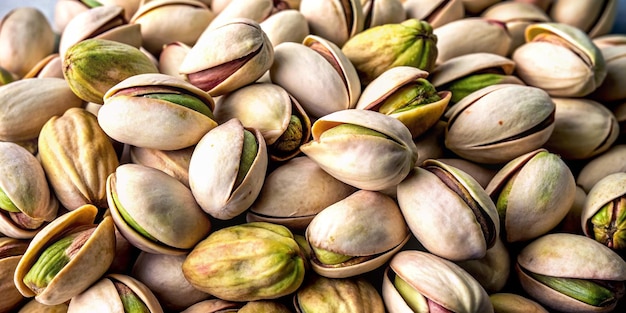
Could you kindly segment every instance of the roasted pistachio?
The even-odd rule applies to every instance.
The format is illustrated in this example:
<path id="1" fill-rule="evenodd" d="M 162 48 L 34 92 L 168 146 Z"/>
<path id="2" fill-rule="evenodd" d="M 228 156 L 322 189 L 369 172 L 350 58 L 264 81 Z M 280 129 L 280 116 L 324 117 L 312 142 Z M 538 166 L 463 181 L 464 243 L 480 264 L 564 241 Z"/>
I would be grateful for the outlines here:
<path id="1" fill-rule="evenodd" d="M 349 312 L 380 313 L 385 311 L 381 295 L 379 293 L 369 281 L 361 277 L 351 278 L 328 278 L 321 276 L 314 275 L 309 278 L 293 297 L 294 305 L 298 313 L 311 313 L 315 312 L 324 313 L 328 313 L 340 311 Z"/>
<path id="2" fill-rule="evenodd" d="M 365 19 L 363 13 L 361 0 L 332 0 L 328 1 L 306 0 L 301 0 L 300 7 L 300 11 L 306 18 L 310 28 L 311 34 L 326 38 L 339 47 L 343 46 L 350 38 L 363 31 Z"/>
<path id="3" fill-rule="evenodd" d="M 626 246 L 626 222 L 626 188 L 626 173 L 621 172 L 608 175 L 597 182 L 589 192 L 585 201 L 581 218 L 584 234 L 590 237 L 614 250 L 623 250 Z"/>

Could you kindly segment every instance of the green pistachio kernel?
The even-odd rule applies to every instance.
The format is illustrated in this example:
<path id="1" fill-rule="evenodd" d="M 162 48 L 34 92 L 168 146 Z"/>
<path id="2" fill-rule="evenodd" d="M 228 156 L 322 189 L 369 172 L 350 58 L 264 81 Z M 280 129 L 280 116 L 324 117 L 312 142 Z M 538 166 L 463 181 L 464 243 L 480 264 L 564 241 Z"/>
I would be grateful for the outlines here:
<path id="1" fill-rule="evenodd" d="M 485 73 L 483 74 L 479 74 L 473 75 L 456 80 L 448 84 L 443 86 L 442 89 L 451 91 L 452 95 L 450 101 L 452 103 L 456 103 L 463 99 L 463 98 L 477 90 L 482 89 L 482 88 L 500 83 L 504 79 L 505 75 L 492 73 Z"/>
<path id="2" fill-rule="evenodd" d="M 320 137 L 320 140 L 334 136 L 347 135 L 364 135 L 375 136 L 384 138 L 388 138 L 387 136 L 379 132 L 366 127 L 361 126 L 353 124 L 345 123 L 331 128 L 322 133 Z"/>
<path id="3" fill-rule="evenodd" d="M 619 250 L 626 248 L 626 197 L 621 197 L 608 203 L 597 212 L 592 218 L 589 226 L 593 228 L 594 237 L 596 241 L 600 242 L 612 249 Z"/>
<path id="4" fill-rule="evenodd" d="M 98 7 L 103 5 L 98 1 L 94 0 L 82 0 L 81 2 L 87 6 L 87 7 L 92 8 Z"/>
<path id="5" fill-rule="evenodd" d="M 13 76 L 9 71 L 4 68 L 0 67 L 0 86 L 5 85 L 14 81 L 15 80 Z"/>
<path id="6" fill-rule="evenodd" d="M 532 277 L 543 284 L 563 294 L 590 305 L 601 307 L 616 301 L 616 297 L 612 291 L 595 282 L 588 280 L 572 278 L 562 278 L 532 273 L 528 274 Z"/>
<path id="7" fill-rule="evenodd" d="M 70 261 L 77 253 L 94 231 L 96 227 L 91 227 L 68 235 L 55 242 L 45 249 L 34 264 L 23 278 L 23 282 L 34 292 L 38 294 L 46 288 L 55 277 Z"/>
<path id="8" fill-rule="evenodd" d="M 237 176 L 234 187 L 237 188 L 242 182 L 246 176 L 252 165 L 258 153 L 258 144 L 255 137 L 253 133 L 247 130 L 244 130 L 244 140 L 242 152 L 240 160 L 239 170 Z"/>
<path id="9" fill-rule="evenodd" d="M 184 94 L 162 93 L 152 93 L 143 95 L 143 97 L 163 100 L 178 104 L 191 109 L 204 115 L 214 120 L 213 114 L 208 106 L 202 101 L 196 97 L 190 95 Z"/>
<path id="10" fill-rule="evenodd" d="M 119 295 L 124 308 L 124 313 L 150 313 L 150 311 L 143 301 L 127 286 L 124 284 L 116 281 L 113 283 Z"/>
<path id="11" fill-rule="evenodd" d="M 17 213 L 21 212 L 6 194 L 3 190 L 4 189 L 0 188 L 0 209 L 2 209 L 9 212 Z"/>
<path id="12" fill-rule="evenodd" d="M 123 220 L 133 229 L 139 233 L 144 237 L 155 242 L 159 242 L 156 238 L 151 235 L 136 222 L 124 208 L 120 202 L 115 191 L 112 194 L 113 201 L 115 205 Z"/>
<path id="13" fill-rule="evenodd" d="M 441 98 L 437 93 L 435 87 L 426 80 L 419 78 L 415 82 L 402 87 L 395 92 L 384 101 L 378 110 L 380 113 L 387 114 L 398 113 L 410 110 L 416 107 L 436 102 L 441 100 Z"/>
<path id="14" fill-rule="evenodd" d="M 312 247 L 312 249 L 318 261 L 324 264 L 329 265 L 334 265 L 342 263 L 348 261 L 354 257 L 337 253 L 320 248 Z"/>
<path id="15" fill-rule="evenodd" d="M 394 284 L 398 292 L 410 308 L 415 312 L 429 312 L 428 302 L 425 297 L 414 288 L 397 275 L 395 275 Z"/>
<path id="16" fill-rule="evenodd" d="M 298 149 L 300 145 L 302 140 L 303 128 L 301 120 L 296 116 L 292 115 L 288 126 L 284 133 L 281 135 L 273 145 L 274 149 L 280 152 L 286 152 L 286 153 L 294 151 Z"/>

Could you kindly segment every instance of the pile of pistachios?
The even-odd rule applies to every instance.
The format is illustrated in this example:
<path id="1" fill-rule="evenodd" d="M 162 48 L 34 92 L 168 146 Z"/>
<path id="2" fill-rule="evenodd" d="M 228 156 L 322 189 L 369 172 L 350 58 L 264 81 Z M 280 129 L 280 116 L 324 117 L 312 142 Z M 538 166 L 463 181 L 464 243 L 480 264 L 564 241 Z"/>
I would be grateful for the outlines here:
<path id="1" fill-rule="evenodd" d="M 615 0 L 57 0 L 52 22 L 36 8 L 22 7 L 5 14 L 0 23 L 0 312 L 242 312 L 449 312 L 460 313 L 521 312 L 624 312 L 626 308 L 626 89 L 626 34 L 608 34 L 617 17 Z"/>

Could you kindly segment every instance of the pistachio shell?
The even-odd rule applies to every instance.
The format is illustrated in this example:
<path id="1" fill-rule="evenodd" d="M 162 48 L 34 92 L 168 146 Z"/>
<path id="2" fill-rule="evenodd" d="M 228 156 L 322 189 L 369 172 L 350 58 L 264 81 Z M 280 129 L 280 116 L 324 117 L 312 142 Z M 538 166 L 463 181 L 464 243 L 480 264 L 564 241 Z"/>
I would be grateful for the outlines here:
<path id="1" fill-rule="evenodd" d="M 512 75 L 516 64 L 512 60 L 497 54 L 480 52 L 463 55 L 449 59 L 438 66 L 430 73 L 429 80 L 435 87 L 440 87 L 453 81 L 472 74 L 479 73 L 483 71 L 492 71 L 501 72 L 505 75 Z"/>
<path id="2" fill-rule="evenodd" d="M 216 299 L 210 299 L 199 302 L 189 307 L 180 313 L 216 313 L 221 312 L 224 310 L 233 310 L 237 311 L 241 306 L 241 304 L 235 302 L 227 301 L 215 298 Z"/>
<path id="3" fill-rule="evenodd" d="M 626 45 L 619 46 L 614 46 L 602 48 L 601 51 L 606 64 L 607 75 L 602 83 L 590 96 L 590 97 L 599 101 L 606 102 L 617 101 L 626 99 L 626 93 L 620 87 L 620 82 L 626 79 L 623 73 L 626 66 Z"/>
<path id="4" fill-rule="evenodd" d="M 590 160 L 582 168 L 577 176 L 576 183 L 583 188 L 585 192 L 589 192 L 596 183 L 604 177 L 617 172 L 626 172 L 626 164 L 623 159 L 626 159 L 626 145 L 622 144 L 616 144 L 603 153 Z"/>
<path id="5" fill-rule="evenodd" d="M 235 18 L 246 18 L 254 21 L 260 23 L 267 19 L 275 12 L 279 10 L 276 6 L 283 1 L 261 0 L 229 0 L 229 3 L 222 9 L 220 9 L 217 15 L 213 20 L 208 27 L 211 28 L 215 28 L 220 26 Z"/>
<path id="6" fill-rule="evenodd" d="M 502 290 L 507 282 L 510 272 L 510 257 L 507 249 L 501 239 L 497 238 L 494 246 L 488 249 L 484 257 L 480 259 L 458 262 L 456 263 L 476 279 L 487 292 L 491 294 Z"/>
<path id="7" fill-rule="evenodd" d="M 185 79 L 184 75 L 179 72 L 179 68 L 191 47 L 181 42 L 174 42 L 164 45 L 160 55 L 159 56 L 159 70 L 161 73 L 173 76 L 183 80 Z"/>
<path id="8" fill-rule="evenodd" d="M 298 313 L 310 313 L 314 312 L 323 313 L 329 313 L 343 310 L 349 312 L 360 312 L 381 313 L 385 312 L 383 301 L 379 293 L 369 281 L 363 278 L 332 279 L 317 275 L 310 278 L 310 280 L 300 288 L 294 296 L 294 305 Z"/>
<path id="9" fill-rule="evenodd" d="M 25 74 L 24 78 L 43 78 L 48 77 L 59 78 L 63 78 L 62 59 L 58 53 L 53 53 L 43 59 L 39 62 L 26 74 Z"/>
<path id="10" fill-rule="evenodd" d="M 28 244 L 26 241 L 22 242 L 8 237 L 0 237 L 0 291 L 3 296 L 0 302 L 0 309 L 4 312 L 9 312 L 17 308 L 24 299 L 21 293 L 16 288 L 13 282 L 14 273 L 18 263 Z"/>
<path id="11" fill-rule="evenodd" d="M 299 43 L 303 41 L 306 36 L 310 34 L 308 23 L 304 15 L 297 10 L 283 10 L 272 15 L 260 23 L 261 28 L 267 35 L 270 41 L 274 47 L 283 42 L 294 42 Z"/>
<path id="12" fill-rule="evenodd" d="M 68 308 L 68 304 L 64 303 L 57 305 L 48 305 L 42 304 L 36 300 L 33 299 L 28 302 L 22 307 L 20 309 L 17 313 L 66 313 Z"/>
<path id="13" fill-rule="evenodd" d="M 494 313 L 548 313 L 548 311 L 535 301 L 529 299 L 524 297 L 517 294 L 509 293 L 496 293 L 490 295 L 490 300 L 494 308 Z"/>
<path id="14" fill-rule="evenodd" d="M 179 150 L 158 150 L 131 146 L 129 151 L 131 160 L 134 163 L 158 169 L 177 179 L 186 186 L 189 187 L 189 163 L 195 146 L 193 146 Z"/>
<path id="15" fill-rule="evenodd" d="M 386 24 L 396 23 L 400 23 L 406 20 L 406 13 L 401 1 L 399 0 L 361 0 L 362 3 L 363 15 L 365 19 L 364 29 Z"/>
<path id="16" fill-rule="evenodd" d="M 424 20 L 431 24 L 433 28 L 437 28 L 443 25 L 456 20 L 461 19 L 466 15 L 462 0 L 439 0 L 435 1 L 431 0 L 404 0 L 403 5 L 407 15 L 407 18 L 411 18 L 420 20 Z"/>
<path id="17" fill-rule="evenodd" d="M 623 197 L 626 193 L 624 182 L 626 182 L 626 173 L 622 172 L 610 174 L 599 180 L 588 193 L 584 204 L 581 219 L 581 224 L 584 234 L 593 239 L 593 232 L 592 228 L 589 224 L 592 217 L 604 206 L 608 203 L 616 199 Z"/>
<path id="18" fill-rule="evenodd" d="M 595 37 L 609 33 L 617 17 L 617 11 L 618 1 L 612 0 L 608 0 L 589 2 L 585 2 L 562 0 L 552 2 L 554 2 L 550 9 L 549 13 L 552 20 L 559 23 L 569 24 L 589 33 L 590 37 Z"/>
<path id="19" fill-rule="evenodd" d="M 346 1 L 334 0 L 330 1 L 302 0 L 300 4 L 300 11 L 306 18 L 308 22 L 311 34 L 319 36 L 327 39 L 340 47 L 350 38 L 364 29 L 364 24 L 365 20 L 362 7 L 361 0 L 350 0 Z"/>

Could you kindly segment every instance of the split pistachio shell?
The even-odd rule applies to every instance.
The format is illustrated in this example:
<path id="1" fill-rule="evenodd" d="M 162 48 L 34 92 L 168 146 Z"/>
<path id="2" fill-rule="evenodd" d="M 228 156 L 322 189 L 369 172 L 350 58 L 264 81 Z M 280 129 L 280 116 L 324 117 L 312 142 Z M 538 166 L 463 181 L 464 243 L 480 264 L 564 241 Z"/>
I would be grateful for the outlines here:
<path id="1" fill-rule="evenodd" d="M 575 196 L 575 180 L 569 168 L 558 155 L 549 152 L 544 149 L 539 149 L 523 155 L 507 163 L 494 177 L 485 190 L 496 204 L 502 225 L 505 242 L 513 242 L 529 240 L 546 233 L 557 225 L 567 214 L 573 203 Z"/>
<path id="2" fill-rule="evenodd" d="M 530 299 L 524 297 L 517 294 L 509 293 L 495 293 L 490 295 L 490 300 L 494 308 L 494 313 L 549 313 L 546 309 L 536 302 Z"/>
<path id="3" fill-rule="evenodd" d="M 321 37 L 310 35 L 304 38 L 303 44 L 286 42 L 276 46 L 275 59 L 269 73 L 272 82 L 282 87 L 298 101 L 311 118 L 317 118 L 341 110 L 354 108 L 361 93 L 360 81 L 354 66 L 337 45 Z"/>
<path id="4" fill-rule="evenodd" d="M 473 15 L 479 14 L 484 11 L 484 10 L 501 1 L 502 0 L 462 0 L 465 10 L 468 14 Z"/>
<path id="5" fill-rule="evenodd" d="M 14 282 L 19 291 L 26 297 L 34 297 L 39 302 L 49 305 L 55 305 L 63 303 L 85 290 L 106 272 L 114 258 L 115 244 L 114 226 L 113 221 L 110 217 L 106 217 L 97 224 L 93 224 L 98 210 L 92 205 L 85 205 L 77 209 L 62 215 L 46 226 L 33 238 L 28 248 L 18 263 L 14 277 Z M 37 261 L 46 248 L 66 234 L 78 231 L 87 227 L 95 229 L 84 242 L 79 242 L 78 250 L 70 257 L 69 261 L 52 279 L 45 288 L 37 291 L 31 289 L 23 280 L 26 275 Z"/>
<path id="6" fill-rule="evenodd" d="M 411 231 L 424 247 L 432 253 L 450 260 L 459 261 L 483 258 L 487 250 L 494 245 L 499 233 L 500 226 L 495 205 L 484 190 L 471 176 L 456 168 L 434 160 L 427 160 L 419 167 L 415 167 L 408 177 L 398 185 L 397 195 L 400 208 Z M 431 227 L 426 225 L 448 225 L 445 227 Z"/>
<path id="7" fill-rule="evenodd" d="M 215 15 L 204 3 L 194 0 L 155 0 L 144 4 L 139 7 L 137 11 L 129 21 L 130 24 L 140 26 L 143 47 L 155 56 L 159 55 L 164 45 L 173 42 L 182 42 L 188 45 L 193 45 L 212 20 L 214 19 Z"/>
<path id="8" fill-rule="evenodd" d="M 400 122 L 396 119 L 377 112 L 366 110 L 342 110 L 322 117 L 313 124 L 312 130 L 313 140 L 306 144 L 301 146 L 301 151 L 317 163 L 323 169 L 336 179 L 360 189 L 373 190 L 383 190 L 395 186 L 405 178 L 417 160 L 417 149 L 413 141 L 409 130 Z M 335 134 L 331 136 L 323 136 L 326 131 L 342 124 L 354 125 L 380 133 L 384 137 L 365 134 Z"/>
<path id="9" fill-rule="evenodd" d="M 328 251 L 332 253 L 352 257 L 347 261 L 336 264 L 324 264 L 320 258 L 318 252 L 314 252 L 315 257 L 311 260 L 312 269 L 320 275 L 331 278 L 340 278 L 351 277 L 371 271 L 381 266 L 391 258 L 408 241 L 410 234 L 398 205 L 389 197 L 381 193 L 373 191 L 360 190 L 326 208 L 316 215 L 306 229 L 306 239 L 314 251 Z M 376 221 L 386 221 L 382 223 Z"/>
<path id="10" fill-rule="evenodd" d="M 530 243 L 518 254 L 516 268 L 522 287 L 531 297 L 547 307 L 560 311 L 569 312 L 611 312 L 621 296 L 617 290 L 615 300 L 601 306 L 594 306 L 575 299 L 545 285 L 533 278 L 530 274 L 538 274 L 558 278 L 567 278 L 621 285 L 626 278 L 626 262 L 615 252 L 592 239 L 580 235 L 559 233 L 543 236 Z"/>
<path id="11" fill-rule="evenodd" d="M 57 52 L 49 55 L 36 64 L 23 78 L 44 78 L 48 77 L 59 78 L 63 78 L 62 59 Z"/>
<path id="12" fill-rule="evenodd" d="M 341 311 L 348 312 L 381 313 L 385 312 L 383 301 L 381 296 L 372 284 L 367 280 L 362 277 L 354 278 L 339 278 L 333 279 L 315 275 L 310 278 L 297 292 L 293 298 L 294 305 L 298 313 L 329 313 Z"/>
<path id="13" fill-rule="evenodd" d="M 21 7 L 13 10 L 7 13 L 0 22 L 0 44 L 3 48 L 0 53 L 0 66 L 15 74 L 19 77 L 23 77 L 27 73 L 42 59 L 53 52 L 55 48 L 55 35 L 46 17 L 39 9 L 32 7 Z"/>
<path id="14" fill-rule="evenodd" d="M 24 148 L 12 142 L 0 142 L 0 191 L 3 195 L 4 200 L 10 202 L 10 206 L 0 205 L 0 210 L 3 222 L 0 222 L 0 232 L 16 238 L 31 238 L 35 234 L 29 229 L 25 229 L 11 220 L 10 215 L 17 214 L 24 214 L 36 224 L 52 221 L 57 216 L 58 202 L 50 190 L 44 170 L 38 159 Z"/>
<path id="15" fill-rule="evenodd" d="M 310 28 L 311 34 L 319 36 L 327 39 L 336 45 L 342 47 L 346 41 L 363 30 L 365 20 L 362 7 L 361 0 L 350 0 L 346 1 L 336 0 L 325 1 L 311 0 L 302 0 L 300 4 L 300 12 L 304 15 L 308 22 Z"/>
<path id="16" fill-rule="evenodd" d="M 190 50 L 180 66 L 179 71 L 184 74 L 189 82 L 201 89 L 206 91 L 213 96 L 217 96 L 225 94 L 255 81 L 261 77 L 270 67 L 274 60 L 274 52 L 271 42 L 258 23 L 252 20 L 243 18 L 237 18 L 213 29 L 207 28 Z"/>
<path id="17" fill-rule="evenodd" d="M 185 278 L 182 272 L 182 264 L 188 255 L 176 255 L 154 254 L 143 252 L 137 257 L 132 269 L 132 276 L 147 286 L 154 294 L 164 309 L 178 312 L 198 302 L 208 299 L 210 295 L 194 288 Z"/>
<path id="18" fill-rule="evenodd" d="M 406 66 L 398 66 L 387 70 L 367 85 L 357 103 L 356 108 L 376 111 L 380 111 L 383 104 L 394 95 L 398 95 L 403 89 L 415 85 L 419 79 L 425 80 L 429 73 L 414 67 Z M 407 106 L 385 114 L 396 118 L 407 126 L 414 138 L 424 133 L 436 123 L 443 114 L 451 97 L 451 93 L 447 91 L 435 92 L 438 99 L 433 102 L 415 105 L 411 101 L 416 101 L 425 100 L 420 98 L 435 97 L 426 91 L 417 93 L 417 97 L 410 99 Z M 421 84 L 416 88 L 425 88 Z M 413 107 L 408 110 L 407 107 Z"/>
<path id="19" fill-rule="evenodd" d="M 510 258 L 508 250 L 500 238 L 497 238 L 494 246 L 488 249 L 484 257 L 480 259 L 458 262 L 456 263 L 476 279 L 487 292 L 491 294 L 502 290 L 505 286 L 509 277 L 510 271 Z"/>
<path id="20" fill-rule="evenodd" d="M 460 267 L 452 262 L 427 252 L 411 250 L 406 250 L 398 253 L 393 257 L 383 276 L 382 293 L 386 308 L 390 312 L 413 312 L 392 281 L 399 278 L 422 296 L 427 310 L 429 306 L 454 312 L 477 312 L 492 313 L 493 309 L 486 291 L 473 277 Z"/>
<path id="21" fill-rule="evenodd" d="M 137 48 L 142 47 L 142 39 L 139 25 L 129 25 L 124 17 L 124 10 L 121 6 L 113 5 L 108 5 L 94 8 L 76 15 L 68 24 L 61 36 L 59 44 L 59 51 L 61 58 L 65 58 L 65 53 L 69 47 L 80 41 L 90 38 L 99 38 L 112 40 L 128 44 Z"/>
<path id="22" fill-rule="evenodd" d="M 363 14 L 365 20 L 364 29 L 386 24 L 396 23 L 400 23 L 406 20 L 406 12 L 402 4 L 401 0 L 360 0 L 362 4 Z"/>
<path id="23" fill-rule="evenodd" d="M 175 178 L 189 188 L 189 163 L 195 146 L 190 147 L 178 150 L 160 150 L 131 146 L 129 151 L 131 160 L 134 163 L 158 169 Z"/>
<path id="24" fill-rule="evenodd" d="M 300 11 L 291 9 L 292 10 L 282 10 L 272 15 L 260 23 L 260 27 L 266 34 L 274 47 L 283 42 L 292 42 L 301 43 L 310 32 L 308 24 L 306 19 Z"/>
<path id="25" fill-rule="evenodd" d="M 97 282 L 88 289 L 71 299 L 68 306 L 68 313 L 73 313 L 89 311 L 96 312 L 127 312 L 130 310 L 125 307 L 123 297 L 132 297 L 134 301 L 140 302 L 145 310 L 140 312 L 155 313 L 163 313 L 163 310 L 157 299 L 151 290 L 142 282 L 130 276 L 121 274 L 109 274 Z M 129 312 L 136 312 L 131 310 Z"/>
<path id="26" fill-rule="evenodd" d="M 602 104 L 592 100 L 576 98 L 552 98 L 556 107 L 554 119 L 554 129 L 550 137 L 544 146 L 547 150 L 560 155 L 565 159 L 588 159 L 597 155 L 609 149 L 617 139 L 619 134 L 619 127 L 617 119 L 611 111 Z"/>
<path id="27" fill-rule="evenodd" d="M 603 49 L 606 47 L 623 45 L 626 44 L 626 34 L 606 34 L 608 35 L 603 35 L 592 39 L 593 42 L 598 48 Z"/>
<path id="28" fill-rule="evenodd" d="M 606 102 L 617 101 L 626 99 L 626 93 L 621 86 L 620 82 L 624 81 L 626 78 L 624 71 L 626 67 L 626 45 L 620 45 L 618 46 L 613 46 L 602 48 L 601 51 L 606 64 L 607 75 L 602 83 L 590 96 L 590 97 L 599 101 Z"/>
<path id="29" fill-rule="evenodd" d="M 526 43 L 513 52 L 513 59 L 516 63 L 516 73 L 528 85 L 535 86 L 543 89 L 552 96 L 559 97 L 581 97 L 589 94 L 601 85 L 606 76 L 607 71 L 604 59 L 601 52 L 584 32 L 572 26 L 556 23 L 539 23 L 528 26 L 525 33 Z"/>
<path id="30" fill-rule="evenodd" d="M 618 8 L 618 1 L 614 0 L 606 0 L 586 2 L 567 0 L 559 0 L 554 2 L 549 11 L 550 16 L 553 21 L 574 26 L 589 34 L 590 37 L 595 37 L 609 33 L 617 17 Z"/>
<path id="31" fill-rule="evenodd" d="M 257 197 L 264 183 L 268 162 L 267 147 L 260 131 L 254 129 L 246 130 L 239 120 L 232 119 L 217 127 L 205 135 L 197 145 L 191 157 L 189 168 L 189 181 L 191 190 L 196 200 L 205 212 L 216 218 L 225 220 L 234 218 L 249 208 Z M 256 151 L 251 151 L 246 144 L 244 132 L 251 132 L 258 147 Z M 237 185 L 237 178 L 243 170 L 240 166 L 244 157 L 252 160 L 242 181 Z M 249 153 L 253 155 L 243 155 Z"/>
<path id="32" fill-rule="evenodd" d="M 24 299 L 23 295 L 18 291 L 13 282 L 14 273 L 18 263 L 23 254 L 26 250 L 28 245 L 28 241 L 24 241 L 7 237 L 0 237 L 0 291 L 3 295 L 0 301 L 0 311 L 5 312 L 10 312 L 18 307 Z"/>
<path id="33" fill-rule="evenodd" d="M 160 253 L 172 255 L 178 255 L 186 253 L 209 233 L 211 225 L 208 217 L 197 204 L 190 190 L 176 179 L 156 169 L 134 164 L 125 164 L 118 167 L 107 179 L 107 198 L 113 219 L 117 228 L 131 244 L 144 251 L 151 253 Z"/>
<path id="34" fill-rule="evenodd" d="M 589 192 L 594 185 L 603 178 L 611 174 L 621 172 L 626 172 L 626 162 L 623 161 L 626 159 L 626 144 L 616 144 L 603 153 L 597 156 L 585 164 L 580 171 L 577 178 L 576 183 L 583 188 L 585 192 Z"/>
<path id="35" fill-rule="evenodd" d="M 403 6 L 406 12 L 407 18 L 411 18 L 420 20 L 424 20 L 431 24 L 433 28 L 437 28 L 443 25 L 456 20 L 461 19 L 466 15 L 462 0 L 403 0 Z"/>
<path id="36" fill-rule="evenodd" d="M 165 74 L 145 74 L 130 77 L 117 84 L 107 91 L 104 97 L 105 105 L 98 111 L 98 121 L 103 130 L 115 140 L 135 146 L 163 150 L 176 150 L 186 148 L 196 144 L 208 131 L 217 126 L 216 122 L 209 116 L 186 106 L 166 100 L 150 98 L 145 96 L 154 93 L 169 94 L 173 96 L 189 96 L 202 104 L 204 110 L 208 109 L 212 111 L 214 107 L 214 102 L 211 96 L 187 82 Z"/>
<path id="37" fill-rule="evenodd" d="M 546 92 L 538 88 L 526 86 L 507 84 L 500 84 L 483 88 L 467 96 L 463 100 L 456 104 L 447 124 L 445 146 L 460 156 L 469 160 L 481 163 L 504 163 L 540 147 L 547 141 L 554 128 L 554 116 L 555 106 L 550 97 Z"/>
<path id="38" fill-rule="evenodd" d="M 73 210 L 85 204 L 92 204 L 103 210 L 107 207 L 105 182 L 108 175 L 114 172 L 119 163 L 113 144 L 99 125 L 97 119 L 94 115 L 82 108 L 71 108 L 61 116 L 51 117 L 41 130 L 38 141 L 39 157 L 51 186 L 54 190 L 57 197 L 63 206 L 69 210 Z"/>
<path id="39" fill-rule="evenodd" d="M 331 176 L 319 167 L 316 163 L 306 156 L 302 156 L 291 159 L 277 168 L 268 175 L 258 197 L 251 207 L 247 215 L 247 221 L 265 221 L 284 225 L 292 229 L 304 230 L 317 213 L 329 206 L 344 199 L 357 189 L 340 181 Z"/>
<path id="40" fill-rule="evenodd" d="M 497 170 L 460 158 L 434 158 L 439 161 L 459 169 L 468 174 L 473 178 L 484 188 L 485 188 L 494 176 L 496 174 Z"/>
<path id="41" fill-rule="evenodd" d="M 210 23 L 209 28 L 215 28 L 220 26 L 235 18 L 246 18 L 254 21 L 260 23 L 272 16 L 275 13 L 287 8 L 284 1 L 263 0 L 230 0 L 228 4 L 224 8 L 219 11 L 215 19 Z"/>
<path id="42" fill-rule="evenodd" d="M 37 138 L 44 124 L 52 117 L 56 115 L 61 115 L 69 108 L 82 106 L 82 100 L 75 96 L 65 80 L 60 78 L 31 78 L 17 81 L 0 87 L 0 140 L 18 142 Z"/>
<path id="43" fill-rule="evenodd" d="M 481 52 L 491 53 L 504 56 L 508 53 L 511 43 L 511 37 L 503 23 L 498 21 L 485 19 L 478 17 L 468 17 L 454 21 L 434 29 L 433 32 L 437 37 L 437 48 L 439 52 L 435 63 L 440 64 L 452 58 L 466 54 Z"/>
<path id="44" fill-rule="evenodd" d="M 586 236 L 590 237 L 614 250 L 623 250 L 626 246 L 624 239 L 624 228 L 623 223 L 626 207 L 625 203 L 626 199 L 626 173 L 621 172 L 608 175 L 597 182 L 589 192 L 584 203 L 581 219 L 581 224 L 583 231 Z"/>
<path id="45" fill-rule="evenodd" d="M 307 114 L 297 101 L 280 86 L 268 83 L 256 83 L 241 88 L 219 98 L 214 114 L 218 123 L 223 123 L 233 118 L 237 118 L 245 127 L 257 129 L 261 132 L 266 142 L 270 159 L 274 161 L 285 161 L 300 153 L 299 146 L 309 140 L 311 124 Z"/>

